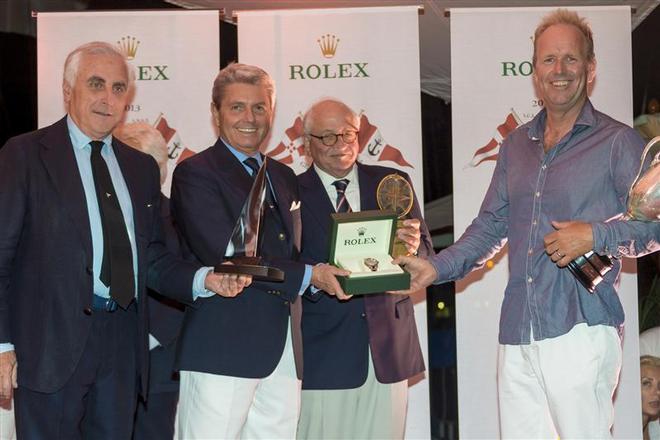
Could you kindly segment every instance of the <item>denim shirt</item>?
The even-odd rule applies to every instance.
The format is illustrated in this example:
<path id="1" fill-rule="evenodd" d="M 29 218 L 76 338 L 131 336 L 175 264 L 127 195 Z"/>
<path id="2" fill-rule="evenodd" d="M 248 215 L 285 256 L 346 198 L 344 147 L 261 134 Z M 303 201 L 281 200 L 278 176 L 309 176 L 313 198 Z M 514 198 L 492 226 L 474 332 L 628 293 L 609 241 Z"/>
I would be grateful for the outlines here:
<path id="1" fill-rule="evenodd" d="M 500 319 L 499 340 L 501 344 L 529 344 L 532 333 L 535 340 L 557 337 L 568 332 L 578 323 L 622 327 L 624 320 L 624 312 L 616 291 L 621 267 L 619 256 L 642 256 L 660 247 L 660 223 L 625 221 L 618 217 L 625 212 L 629 188 L 639 169 L 644 142 L 633 129 L 595 110 L 588 99 L 572 129 L 549 152 L 544 152 L 543 141 L 546 113 L 545 108 L 534 119 L 518 128 L 503 142 L 491 182 L 478 215 L 456 243 L 430 258 L 438 274 L 437 283 L 455 280 L 480 267 L 508 241 L 509 280 L 505 290 Z M 571 220 L 592 223 L 594 248 L 597 253 L 614 257 L 614 266 L 591 295 L 574 277 L 567 268 L 559 268 L 545 252 L 543 238 L 554 230 L 551 221 L 566 221 Z"/>

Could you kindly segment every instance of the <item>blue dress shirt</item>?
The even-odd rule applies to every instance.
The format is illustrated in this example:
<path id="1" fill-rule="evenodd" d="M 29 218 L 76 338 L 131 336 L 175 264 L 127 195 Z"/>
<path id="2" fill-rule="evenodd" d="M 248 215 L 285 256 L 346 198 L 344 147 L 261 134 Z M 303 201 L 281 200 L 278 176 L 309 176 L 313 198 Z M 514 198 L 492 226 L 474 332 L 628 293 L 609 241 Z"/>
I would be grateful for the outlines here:
<path id="1" fill-rule="evenodd" d="M 591 295 L 574 277 L 567 268 L 559 268 L 545 252 L 543 237 L 554 230 L 551 221 L 582 221 L 592 224 L 595 252 L 615 257 L 644 255 L 660 247 L 660 224 L 612 219 L 626 211 L 628 190 L 638 170 L 644 142 L 633 129 L 595 110 L 588 99 L 572 129 L 552 148 L 545 152 L 543 139 L 546 116 L 545 110 L 510 134 L 502 145 L 492 179 L 478 215 L 457 242 L 430 259 L 438 274 L 437 282 L 456 280 L 483 264 L 508 241 L 509 280 L 505 290 L 500 319 L 499 340 L 501 344 L 529 344 L 532 330 L 535 341 L 567 334 L 577 323 L 621 327 L 624 321 L 624 312 L 616 291 L 621 264 L 616 258 L 613 267 Z"/>

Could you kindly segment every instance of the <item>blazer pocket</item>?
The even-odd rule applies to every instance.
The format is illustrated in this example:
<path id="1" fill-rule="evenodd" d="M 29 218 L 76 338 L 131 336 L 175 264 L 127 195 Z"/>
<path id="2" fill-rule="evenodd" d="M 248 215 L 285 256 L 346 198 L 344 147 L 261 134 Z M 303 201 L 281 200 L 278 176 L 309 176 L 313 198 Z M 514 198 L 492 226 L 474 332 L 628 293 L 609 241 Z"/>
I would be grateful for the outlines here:
<path id="1" fill-rule="evenodd" d="M 414 310 L 411 298 L 407 297 L 395 303 L 395 318 L 398 319 L 408 318 L 414 315 Z"/>

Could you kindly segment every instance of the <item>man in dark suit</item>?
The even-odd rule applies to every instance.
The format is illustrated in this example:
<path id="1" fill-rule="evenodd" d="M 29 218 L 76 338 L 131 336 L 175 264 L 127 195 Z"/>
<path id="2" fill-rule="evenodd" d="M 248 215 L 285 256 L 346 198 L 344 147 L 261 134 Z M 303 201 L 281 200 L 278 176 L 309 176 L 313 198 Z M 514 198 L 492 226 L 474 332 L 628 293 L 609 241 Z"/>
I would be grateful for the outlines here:
<path id="1" fill-rule="evenodd" d="M 300 381 L 302 366 L 300 326 L 301 303 L 298 298 L 310 283 L 343 294 L 333 274 L 345 272 L 328 265 L 311 267 L 297 262 L 300 245 L 300 213 L 296 178 L 290 168 L 270 159 L 267 163 L 267 193 L 260 233 L 260 254 L 266 264 L 280 268 L 286 274 L 283 282 L 255 282 L 235 297 L 201 299 L 192 307 L 187 308 L 179 344 L 178 364 L 181 380 L 178 435 L 182 438 L 295 438 L 300 400 Z M 258 67 L 234 63 L 219 72 L 214 82 L 211 109 L 220 137 L 212 147 L 180 163 L 173 174 L 172 206 L 175 219 L 187 248 L 191 250 L 190 258 L 205 265 L 214 265 L 237 252 L 230 240 L 253 183 L 253 177 L 264 160 L 259 150 L 270 131 L 275 101 L 274 84 L 269 75 Z"/>
<path id="2" fill-rule="evenodd" d="M 179 391 L 179 380 L 174 368 L 176 345 L 184 314 L 184 305 L 149 289 L 147 298 L 149 313 L 149 381 L 146 398 L 141 398 L 138 403 L 132 440 L 173 439 Z M 161 188 L 167 178 L 168 153 L 166 141 L 157 129 L 145 122 L 134 122 L 118 126 L 112 133 L 115 138 L 136 149 L 153 157 L 159 167 Z M 173 255 L 180 256 L 181 252 L 178 234 L 171 215 L 169 199 L 161 192 L 161 215 L 166 247 Z"/>
<path id="3" fill-rule="evenodd" d="M 81 46 L 69 54 L 65 63 L 63 93 L 68 115 L 51 126 L 10 139 L 0 153 L 0 397 L 9 396 L 15 390 L 15 408 L 18 438 L 27 439 L 129 439 L 138 391 L 144 393 L 147 382 L 147 287 L 190 302 L 208 287 L 231 295 L 227 279 L 198 266 L 175 259 L 164 247 L 159 207 L 160 192 L 158 167 L 152 159 L 112 138 L 111 132 L 122 118 L 132 89 L 132 73 L 121 53 L 107 43 L 94 42 Z"/>
<path id="4" fill-rule="evenodd" d="M 403 438 L 407 405 L 407 379 L 425 370 L 416 329 L 412 299 L 408 296 L 383 293 L 349 297 L 316 292 L 304 295 L 302 320 L 305 372 L 303 380 L 302 405 L 298 437 L 307 439 L 338 438 Z M 302 261 L 314 264 L 326 261 L 329 254 L 330 214 L 335 212 L 377 209 L 376 190 L 381 179 L 394 172 L 409 180 L 406 174 L 391 168 L 357 164 L 359 117 L 347 106 L 338 100 L 326 99 L 313 105 L 303 119 L 305 150 L 313 159 L 313 166 L 299 176 L 303 229 Z M 432 250 L 428 229 L 421 220 L 421 212 L 416 198 L 410 217 L 397 232 L 411 253 L 429 254 Z"/>

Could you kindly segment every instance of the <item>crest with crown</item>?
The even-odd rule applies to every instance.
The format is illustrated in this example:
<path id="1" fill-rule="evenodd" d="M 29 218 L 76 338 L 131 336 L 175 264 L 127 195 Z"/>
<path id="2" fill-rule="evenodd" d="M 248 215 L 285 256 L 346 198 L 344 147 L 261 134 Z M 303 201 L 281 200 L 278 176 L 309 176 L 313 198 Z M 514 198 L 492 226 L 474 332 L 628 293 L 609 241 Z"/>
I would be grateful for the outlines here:
<path id="1" fill-rule="evenodd" d="M 127 60 L 132 60 L 134 59 L 140 43 L 141 42 L 134 37 L 130 36 L 126 36 L 121 38 L 121 39 L 117 41 L 117 45 L 119 49 L 124 55 Z"/>
<path id="2" fill-rule="evenodd" d="M 337 49 L 338 43 L 341 40 L 334 35 L 330 34 L 326 34 L 321 36 L 317 41 L 322 53 L 325 58 L 330 58 L 334 57 Z"/>

